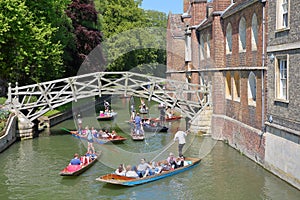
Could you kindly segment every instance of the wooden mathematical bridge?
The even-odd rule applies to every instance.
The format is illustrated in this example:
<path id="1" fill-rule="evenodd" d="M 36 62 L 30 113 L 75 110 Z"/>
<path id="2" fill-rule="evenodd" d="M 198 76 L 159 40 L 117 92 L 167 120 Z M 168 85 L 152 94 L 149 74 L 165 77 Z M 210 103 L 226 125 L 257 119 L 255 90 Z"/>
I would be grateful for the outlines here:
<path id="1" fill-rule="evenodd" d="M 129 72 L 98 72 L 61 79 L 24 86 L 17 86 L 13 87 L 9 83 L 8 94 L 8 101 L 11 110 L 28 123 L 34 126 L 34 121 L 48 111 L 54 109 L 67 103 L 90 97 L 106 95 L 111 95 L 134 96 L 143 98 L 170 106 L 176 110 L 180 111 L 185 116 L 191 119 L 206 105 L 209 104 L 210 88 L 206 86 L 202 86 L 186 82 L 155 77 L 146 75 Z"/>

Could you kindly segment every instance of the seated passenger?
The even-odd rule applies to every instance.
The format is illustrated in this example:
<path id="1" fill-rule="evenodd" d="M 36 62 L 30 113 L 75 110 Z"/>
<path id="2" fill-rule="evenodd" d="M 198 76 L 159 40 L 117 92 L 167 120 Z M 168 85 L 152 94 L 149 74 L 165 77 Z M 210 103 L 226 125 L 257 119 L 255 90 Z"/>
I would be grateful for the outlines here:
<path id="1" fill-rule="evenodd" d="M 74 155 L 74 156 L 73 160 L 72 158 L 69 164 L 70 165 L 81 165 L 82 164 L 79 158 L 79 156 L 76 152 Z"/>
<path id="2" fill-rule="evenodd" d="M 100 111 L 100 117 L 104 117 L 105 115 L 103 111 Z"/>
<path id="3" fill-rule="evenodd" d="M 111 130 L 113 131 L 110 133 L 111 138 L 115 138 L 117 135 L 115 130 Z"/>
<path id="4" fill-rule="evenodd" d="M 143 159 L 142 157 L 141 162 L 138 166 L 137 168 L 137 172 L 140 178 L 145 177 L 149 174 L 149 171 L 152 167 L 148 164 L 144 158 Z"/>
<path id="5" fill-rule="evenodd" d="M 93 127 L 91 127 L 91 132 L 93 135 L 93 137 L 98 138 L 99 136 L 98 131 Z"/>
<path id="6" fill-rule="evenodd" d="M 167 160 L 166 160 L 160 163 L 161 168 L 162 166 L 162 171 L 167 171 L 171 170 L 171 168 L 168 164 Z"/>
<path id="7" fill-rule="evenodd" d="M 172 169 L 176 169 L 178 166 L 177 165 L 176 158 L 175 158 L 173 153 L 171 152 L 169 155 L 168 159 L 167 157 L 168 164 Z"/>
<path id="8" fill-rule="evenodd" d="M 126 170 L 126 177 L 138 178 L 140 176 L 137 174 L 137 170 L 135 166 L 133 167 L 130 166 L 132 165 L 127 165 Z"/>
<path id="9" fill-rule="evenodd" d="M 91 151 L 93 150 L 89 150 L 85 155 L 85 156 L 88 160 L 88 163 L 96 158 L 96 154 Z"/>
<path id="10" fill-rule="evenodd" d="M 117 175 L 124 176 L 126 175 L 126 170 L 124 166 L 124 164 L 120 164 L 120 165 L 116 170 L 115 172 Z"/>
<path id="11" fill-rule="evenodd" d="M 177 161 L 177 165 L 178 167 L 182 167 L 186 165 L 184 165 L 185 159 L 184 161 L 184 156 L 182 156 L 178 158 Z"/>
<path id="12" fill-rule="evenodd" d="M 110 136 L 106 133 L 106 132 L 101 130 L 102 131 L 98 133 L 102 134 L 99 136 L 106 139 Z"/>
<path id="13" fill-rule="evenodd" d="M 162 169 L 163 171 L 163 165 L 162 167 L 160 162 L 155 163 L 157 162 L 153 162 L 152 164 L 153 170 L 153 174 L 157 174 L 161 173 Z"/>

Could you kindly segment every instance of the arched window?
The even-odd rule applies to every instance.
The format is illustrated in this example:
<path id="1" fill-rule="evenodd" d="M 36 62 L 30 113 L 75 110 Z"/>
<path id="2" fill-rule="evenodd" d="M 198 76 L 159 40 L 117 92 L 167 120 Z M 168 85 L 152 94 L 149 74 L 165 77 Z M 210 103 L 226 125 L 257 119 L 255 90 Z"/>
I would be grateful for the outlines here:
<path id="1" fill-rule="evenodd" d="M 249 104 L 254 104 L 256 101 L 256 77 L 254 73 L 252 72 L 250 72 L 248 79 L 248 100 Z"/>
<path id="2" fill-rule="evenodd" d="M 226 54 L 228 54 L 232 52 L 232 27 L 230 23 L 227 25 L 226 32 Z"/>
<path id="3" fill-rule="evenodd" d="M 226 98 L 231 99 L 232 95 L 231 97 L 232 94 L 231 93 L 231 76 L 230 72 L 226 72 L 226 81 L 225 85 L 226 89 Z"/>
<path id="4" fill-rule="evenodd" d="M 234 100 L 238 100 L 239 102 L 240 98 L 240 76 L 239 72 L 235 72 L 234 75 L 234 85 L 233 89 L 234 87 L 234 92 L 233 94 Z"/>
<path id="5" fill-rule="evenodd" d="M 257 50 L 258 33 L 258 26 L 257 17 L 255 13 L 254 14 L 252 18 L 252 38 L 251 36 L 252 40 L 251 39 L 252 46 L 252 50 Z"/>
<path id="6" fill-rule="evenodd" d="M 244 17 L 242 17 L 239 24 L 239 51 L 245 51 L 246 49 L 246 21 Z"/>

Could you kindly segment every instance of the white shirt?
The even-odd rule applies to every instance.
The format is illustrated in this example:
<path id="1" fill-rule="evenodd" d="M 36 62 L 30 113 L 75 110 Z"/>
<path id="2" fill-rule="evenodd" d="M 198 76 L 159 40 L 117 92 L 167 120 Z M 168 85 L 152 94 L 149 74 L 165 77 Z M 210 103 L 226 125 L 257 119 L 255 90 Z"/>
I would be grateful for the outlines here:
<path id="1" fill-rule="evenodd" d="M 178 138 L 179 144 L 185 144 L 186 143 L 185 138 L 186 135 L 187 137 L 187 133 L 183 131 L 177 131 L 174 137 L 174 141 L 176 141 Z"/>
<path id="2" fill-rule="evenodd" d="M 116 169 L 115 172 L 117 175 L 124 176 L 126 175 L 126 171 L 122 170 L 124 171 L 119 172 L 119 169 Z"/>
<path id="3" fill-rule="evenodd" d="M 131 177 L 135 178 L 139 177 L 137 173 L 134 171 L 130 171 L 132 170 L 128 171 L 127 170 L 126 175 L 127 177 Z"/>

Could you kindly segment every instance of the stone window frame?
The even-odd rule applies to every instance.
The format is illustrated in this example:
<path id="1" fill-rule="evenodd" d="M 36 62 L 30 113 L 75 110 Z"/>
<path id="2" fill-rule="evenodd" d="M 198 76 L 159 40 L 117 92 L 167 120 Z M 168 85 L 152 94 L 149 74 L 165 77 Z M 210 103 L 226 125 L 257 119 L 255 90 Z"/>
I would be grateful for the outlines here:
<path id="1" fill-rule="evenodd" d="M 231 23 L 229 23 L 227 24 L 226 33 L 226 54 L 232 54 L 232 27 Z"/>
<path id="2" fill-rule="evenodd" d="M 283 102 L 288 103 L 289 101 L 289 55 L 287 54 L 285 55 L 277 55 L 275 59 L 275 101 Z"/>
<path id="3" fill-rule="evenodd" d="M 252 17 L 251 32 L 251 41 L 252 51 L 253 51 L 257 50 L 258 36 L 258 22 L 256 13 L 254 13 Z"/>
<path id="4" fill-rule="evenodd" d="M 256 106 L 257 90 L 257 79 L 255 74 L 252 70 L 249 74 L 248 79 L 248 104 L 251 105 Z"/>
<path id="5" fill-rule="evenodd" d="M 231 74 L 228 70 L 225 74 L 225 95 L 226 99 L 228 99 L 232 100 L 232 83 Z"/>
<path id="6" fill-rule="evenodd" d="M 290 24 L 290 0 L 277 0 L 276 7 L 276 31 L 284 31 L 290 28 L 289 26 Z"/>
<path id="7" fill-rule="evenodd" d="M 236 101 L 240 101 L 241 87 L 240 73 L 239 71 L 235 71 L 233 77 L 233 90 L 232 92 L 233 96 L 233 100 Z"/>
<path id="8" fill-rule="evenodd" d="M 247 38 L 246 34 L 247 34 L 246 30 L 247 28 L 246 23 L 246 19 L 243 17 L 242 16 L 239 22 L 239 52 L 245 52 L 246 50 L 246 38 Z"/>

